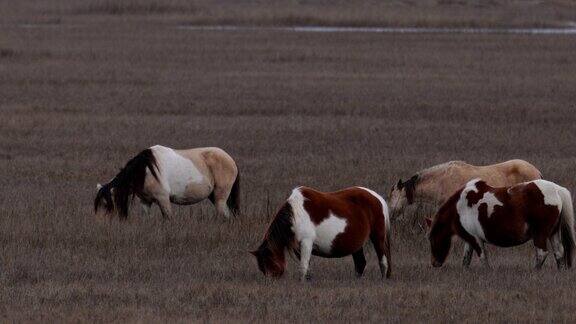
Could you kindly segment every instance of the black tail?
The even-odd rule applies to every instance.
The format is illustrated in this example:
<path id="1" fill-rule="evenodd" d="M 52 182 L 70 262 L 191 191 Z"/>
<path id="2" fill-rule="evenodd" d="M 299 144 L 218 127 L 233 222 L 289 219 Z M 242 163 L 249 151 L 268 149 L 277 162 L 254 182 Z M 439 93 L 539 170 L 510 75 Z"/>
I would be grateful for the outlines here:
<path id="1" fill-rule="evenodd" d="M 235 181 L 233 185 L 229 196 L 227 200 L 227 205 L 228 207 L 234 215 L 238 215 L 240 211 L 240 172 L 238 171 Z"/>
<path id="2" fill-rule="evenodd" d="M 567 189 L 563 188 L 559 191 L 562 200 L 561 221 L 561 239 L 564 250 L 564 260 L 567 267 L 571 269 L 573 258 L 574 250 L 576 247 L 576 239 L 574 231 L 574 222 L 575 224 L 573 204 L 571 193 Z"/>
<path id="3" fill-rule="evenodd" d="M 129 161 L 126 164 L 111 182 L 102 187 L 97 194 L 95 202 L 95 208 L 96 210 L 101 199 L 106 199 L 107 206 L 106 207 L 108 212 L 113 211 L 114 207 L 117 209 L 120 217 L 125 219 L 128 215 L 128 212 L 130 200 L 134 195 L 142 193 L 145 181 L 146 173 L 146 169 L 149 169 L 154 178 L 158 179 L 157 170 L 157 162 L 151 149 L 145 149 Z M 111 192 L 112 188 L 115 191 Z"/>
<path id="4" fill-rule="evenodd" d="M 575 242 L 574 243 L 574 238 L 570 232 L 574 229 L 567 228 L 569 227 L 565 224 L 563 224 L 561 230 L 561 240 L 564 250 L 564 260 L 567 267 L 570 268 L 572 267 L 574 250 Z"/>
<path id="5" fill-rule="evenodd" d="M 384 245 L 384 257 L 386 258 L 387 266 L 385 274 L 386 279 L 391 277 L 392 267 L 391 246 L 391 230 L 390 230 L 387 225 L 386 231 L 386 235 Z"/>

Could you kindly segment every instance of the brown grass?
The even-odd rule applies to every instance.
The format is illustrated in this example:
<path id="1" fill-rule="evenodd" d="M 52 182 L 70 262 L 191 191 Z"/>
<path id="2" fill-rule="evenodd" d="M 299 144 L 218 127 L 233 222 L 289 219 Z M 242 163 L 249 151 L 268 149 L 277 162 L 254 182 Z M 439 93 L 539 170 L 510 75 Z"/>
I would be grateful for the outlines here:
<path id="1" fill-rule="evenodd" d="M 3 321 L 140 321 L 344 321 L 497 321 L 575 321 L 574 272 L 557 273 L 550 260 L 543 272 L 532 272 L 532 245 L 508 249 L 490 249 L 493 271 L 482 269 L 475 260 L 469 272 L 460 267 L 461 248 L 457 245 L 444 269 L 431 269 L 426 238 L 405 218 L 396 221 L 393 242 L 394 272 L 391 281 L 381 283 L 373 253 L 369 255 L 365 279 L 354 279 L 352 259 L 312 259 L 314 282 L 301 285 L 294 260 L 285 278 L 276 282 L 262 277 L 248 251 L 259 243 L 268 220 L 292 188 L 303 183 L 326 191 L 360 184 L 384 193 L 400 177 L 406 178 L 422 167 L 458 158 L 479 164 L 524 157 L 539 167 L 546 178 L 573 189 L 576 185 L 575 70 L 576 39 L 565 36 L 461 35 L 404 35 L 189 32 L 159 22 L 103 19 L 103 23 L 30 29 L 4 25 L 0 48 L 16 50 L 18 59 L 0 60 L 0 274 L 0 311 Z M 215 217 L 209 203 L 177 208 L 173 222 L 163 224 L 156 208 L 153 218 L 143 218 L 136 207 L 131 223 L 96 223 L 91 210 L 96 182 L 108 180 L 133 154 L 153 144 L 186 147 L 218 145 L 235 156 L 243 174 L 243 216 L 229 222 Z"/>
<path id="2" fill-rule="evenodd" d="M 79 14 L 104 15 L 163 15 L 173 13 L 178 13 L 182 14 L 194 12 L 195 8 L 189 4 L 181 2 L 139 0 L 125 1 L 101 0 L 96 0 L 80 6 L 75 12 Z"/>
<path id="3" fill-rule="evenodd" d="M 248 0 L 244 1 L 208 0 L 189 1 L 185 0 L 55 0 L 45 1 L 22 0 L 15 2 L 8 2 L 0 7 L 6 13 L 3 20 L 31 21 L 36 22 L 56 17 L 74 21 L 82 21 L 104 16 L 109 16 L 124 19 L 131 17 L 157 18 L 173 23 L 202 24 L 206 25 L 223 24 L 269 26 L 302 25 L 371 26 L 452 27 L 562 27 L 576 20 L 576 6 L 573 1 L 563 0 L 420 0 L 404 0 L 382 1 L 368 0 L 354 1 L 340 0 L 326 1 L 322 0 L 300 1 L 275 0 L 269 1 Z"/>

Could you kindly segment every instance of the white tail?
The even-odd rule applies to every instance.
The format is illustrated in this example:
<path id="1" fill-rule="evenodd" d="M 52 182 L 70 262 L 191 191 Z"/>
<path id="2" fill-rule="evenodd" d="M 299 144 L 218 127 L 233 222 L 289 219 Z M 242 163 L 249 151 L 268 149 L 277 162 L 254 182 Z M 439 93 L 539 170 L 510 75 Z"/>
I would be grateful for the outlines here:
<path id="1" fill-rule="evenodd" d="M 560 187 L 560 190 L 558 192 L 562 201 L 561 217 L 560 221 L 561 229 L 560 227 L 563 249 L 564 247 L 564 255 L 565 263 L 569 269 L 572 265 L 572 263 L 574 248 L 576 247 L 576 243 L 574 229 L 574 222 L 575 224 L 574 215 L 573 204 L 571 194 L 566 188 Z"/>

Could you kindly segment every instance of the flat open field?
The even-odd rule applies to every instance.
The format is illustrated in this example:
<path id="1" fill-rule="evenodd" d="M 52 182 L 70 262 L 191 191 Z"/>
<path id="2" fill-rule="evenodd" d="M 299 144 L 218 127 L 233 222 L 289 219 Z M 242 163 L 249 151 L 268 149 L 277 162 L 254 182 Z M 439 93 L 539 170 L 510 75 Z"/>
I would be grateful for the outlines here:
<path id="1" fill-rule="evenodd" d="M 576 24 L 576 3 L 572 0 L 354 0 L 202 0 L 43 0 L 19 0 L 0 3 L 0 21 L 59 23 L 70 21 L 85 21 L 87 17 L 102 16 L 128 17 L 133 15 L 151 16 L 155 19 L 178 21 L 183 23 L 204 24 L 283 25 L 395 26 L 462 27 L 483 27 L 506 26 L 524 27 L 547 26 L 563 26 Z"/>
<path id="2" fill-rule="evenodd" d="M 507 249 L 489 248 L 493 270 L 483 269 L 475 259 L 470 271 L 460 267 L 462 251 L 457 244 L 443 269 L 432 269 L 426 235 L 410 224 L 409 215 L 394 221 L 392 280 L 381 282 L 374 253 L 369 253 L 365 278 L 355 279 L 352 259 L 311 259 L 312 283 L 301 284 L 294 259 L 283 280 L 264 279 L 248 251 L 257 246 L 271 217 L 295 185 L 309 185 L 326 191 L 361 184 L 385 195 L 400 176 L 405 179 L 421 168 L 458 158 L 480 165 L 513 158 L 524 158 L 539 167 L 545 178 L 576 190 L 576 40 L 575 36 L 394 34 L 255 32 L 199 32 L 177 29 L 174 19 L 92 16 L 81 19 L 74 15 L 56 24 L 31 28 L 13 22 L 2 24 L 0 46 L 0 320 L 6 321 L 262 321 L 440 321 L 576 321 L 576 270 L 559 273 L 550 259 L 542 272 L 531 271 L 534 256 L 531 245 Z M 156 143 L 174 147 L 221 146 L 236 159 L 242 174 L 242 216 L 228 222 L 216 217 L 209 202 L 189 207 L 178 207 L 173 221 L 164 224 L 156 207 L 152 217 L 144 218 L 136 207 L 129 222 L 96 222 L 92 210 L 96 183 L 108 181 L 127 160 L 142 149 Z"/>

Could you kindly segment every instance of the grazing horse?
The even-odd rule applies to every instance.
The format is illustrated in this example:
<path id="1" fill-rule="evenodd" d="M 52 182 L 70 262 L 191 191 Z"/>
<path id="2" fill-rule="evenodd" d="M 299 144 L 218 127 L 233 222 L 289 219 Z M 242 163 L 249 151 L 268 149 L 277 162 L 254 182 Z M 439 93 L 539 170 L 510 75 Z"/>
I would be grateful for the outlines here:
<path id="1" fill-rule="evenodd" d="M 94 207 L 97 214 L 102 210 L 109 215 L 116 208 L 121 219 L 127 217 L 131 197 L 136 196 L 140 199 L 145 214 L 149 213 L 150 208 L 153 203 L 157 203 L 165 219 L 169 219 L 172 213 L 171 203 L 182 205 L 194 204 L 208 198 L 215 206 L 218 212 L 227 218 L 239 211 L 239 174 L 235 161 L 222 149 L 212 147 L 177 150 L 163 146 L 157 145 L 144 150 L 130 160 L 112 180 L 104 185 L 97 184 L 97 193 L 94 203 Z"/>
<path id="2" fill-rule="evenodd" d="M 323 257 L 332 258 L 352 255 L 357 276 L 362 276 L 366 263 L 363 248 L 366 241 L 370 239 L 378 257 L 382 278 L 389 278 L 391 273 L 390 238 L 390 225 L 388 208 L 384 199 L 372 190 L 360 187 L 354 187 L 335 192 L 325 193 L 306 187 L 297 187 L 277 213 L 269 227 L 259 248 L 251 253 L 256 257 L 259 269 L 266 275 L 279 278 L 284 273 L 286 265 L 285 251 L 294 252 L 300 259 L 302 280 L 309 279 L 308 273 L 309 263 L 312 254 Z"/>
<path id="3" fill-rule="evenodd" d="M 523 160 L 514 159 L 502 163 L 484 166 L 476 166 L 468 164 L 462 161 L 452 161 L 442 164 L 434 166 L 419 172 L 406 181 L 399 180 L 397 184 L 393 186 L 390 192 L 389 197 L 390 206 L 393 212 L 401 210 L 407 205 L 417 202 L 430 203 L 434 205 L 440 205 L 444 202 L 457 190 L 473 178 L 480 178 L 486 181 L 490 186 L 499 187 L 505 187 L 528 181 L 540 179 L 542 178 L 540 171 L 531 164 Z"/>
<path id="4" fill-rule="evenodd" d="M 574 215 L 571 194 L 566 188 L 545 180 L 536 180 L 509 187 L 493 188 L 480 179 L 474 179 L 451 196 L 432 219 L 426 218 L 430 228 L 429 237 L 432 255 L 432 266 L 437 267 L 443 264 L 450 249 L 452 238 L 455 234 L 465 241 L 464 266 L 469 267 L 474 250 L 488 267 L 488 261 L 484 244 L 489 243 L 503 248 L 523 244 L 532 238 L 536 251 L 536 259 L 535 268 L 540 270 L 549 252 L 549 248 L 553 250 L 558 268 L 571 267 L 575 241 L 574 232 Z"/>

